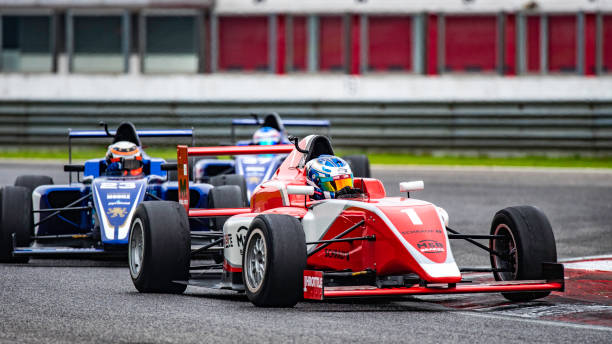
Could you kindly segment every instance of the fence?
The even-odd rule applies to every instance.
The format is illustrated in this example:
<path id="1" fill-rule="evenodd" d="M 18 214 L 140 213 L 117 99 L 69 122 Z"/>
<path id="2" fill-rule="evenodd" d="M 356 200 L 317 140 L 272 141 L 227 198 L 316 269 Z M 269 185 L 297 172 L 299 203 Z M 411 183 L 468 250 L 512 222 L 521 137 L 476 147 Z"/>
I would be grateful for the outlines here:
<path id="1" fill-rule="evenodd" d="M 332 126 L 329 133 L 336 148 L 353 149 L 491 154 L 561 154 L 612 155 L 612 101 L 539 102 L 535 101 L 471 102 L 243 102 L 137 102 L 63 101 L 59 102 L 15 101 L 2 101 L 0 105 L 0 146 L 5 148 L 17 145 L 66 145 L 68 129 L 95 129 L 99 120 L 105 120 L 111 128 L 125 120 L 131 121 L 140 129 L 166 128 L 195 128 L 197 145 L 214 145 L 230 141 L 230 119 L 274 110 L 284 118 L 330 119 Z M 302 137 L 313 132 L 308 128 L 294 128 L 289 132 Z M 237 133 L 244 138 L 253 132 L 253 128 L 238 128 Z"/>

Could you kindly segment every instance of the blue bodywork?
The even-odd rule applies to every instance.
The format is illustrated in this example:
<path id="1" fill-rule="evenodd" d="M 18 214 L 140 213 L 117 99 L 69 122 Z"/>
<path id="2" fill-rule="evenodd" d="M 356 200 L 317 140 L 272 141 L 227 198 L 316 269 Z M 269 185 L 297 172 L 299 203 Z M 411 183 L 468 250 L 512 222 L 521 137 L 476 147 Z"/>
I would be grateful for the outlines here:
<path id="1" fill-rule="evenodd" d="M 42 185 L 35 188 L 32 194 L 33 209 L 34 239 L 30 247 L 18 247 L 14 249 L 15 254 L 47 255 L 62 254 L 126 253 L 131 221 L 138 204 L 143 201 L 167 200 L 178 201 L 178 183 L 174 181 L 167 181 L 167 172 L 162 170 L 163 159 L 149 157 L 143 152 L 143 173 L 138 176 L 118 176 L 106 175 L 106 162 L 103 158 L 89 160 L 84 163 L 82 180 L 63 185 Z M 208 204 L 208 194 L 212 186 L 205 183 L 190 185 L 190 206 L 194 208 L 206 208 Z M 98 131 L 72 132 L 70 137 L 108 137 L 105 132 Z M 170 131 L 155 131 L 156 136 L 192 136 L 191 130 Z M 209 230 L 209 225 L 207 221 L 190 220 L 191 230 Z M 77 208 L 56 213 L 55 209 Z M 53 211 L 43 211 L 46 209 L 54 209 Z"/>
<path id="2" fill-rule="evenodd" d="M 278 155 L 246 155 L 233 157 L 233 160 L 221 160 L 203 159 L 198 161 L 194 167 L 194 180 L 198 182 L 208 182 L 209 178 L 216 175 L 225 174 L 236 174 L 244 176 L 247 188 L 247 197 L 250 198 L 255 188 L 262 182 L 270 179 L 284 160 L 287 155 L 282 154 Z M 278 130 L 281 134 L 281 140 L 280 144 L 289 144 L 285 126 L 331 127 L 329 120 L 317 120 L 303 119 L 283 120 L 275 113 L 269 113 L 261 122 L 258 118 L 232 119 L 232 138 L 235 140 L 234 126 L 251 126 L 270 127 Z M 235 142 L 237 146 L 253 145 L 252 140 L 243 140 Z"/>

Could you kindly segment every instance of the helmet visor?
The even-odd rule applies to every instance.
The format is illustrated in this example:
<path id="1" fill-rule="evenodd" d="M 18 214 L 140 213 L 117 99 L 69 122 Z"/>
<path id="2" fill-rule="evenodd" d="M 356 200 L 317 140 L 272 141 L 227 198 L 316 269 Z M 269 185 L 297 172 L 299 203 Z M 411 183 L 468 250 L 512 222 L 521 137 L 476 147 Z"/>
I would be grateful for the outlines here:
<path id="1" fill-rule="evenodd" d="M 321 188 L 325 191 L 336 192 L 341 190 L 347 186 L 351 188 L 353 187 L 353 179 L 350 174 L 341 175 L 332 177 L 322 178 L 320 179 L 321 183 Z"/>
<path id="2" fill-rule="evenodd" d="M 274 145 L 276 144 L 275 140 L 271 139 L 264 139 L 260 141 L 259 140 L 259 145 Z"/>

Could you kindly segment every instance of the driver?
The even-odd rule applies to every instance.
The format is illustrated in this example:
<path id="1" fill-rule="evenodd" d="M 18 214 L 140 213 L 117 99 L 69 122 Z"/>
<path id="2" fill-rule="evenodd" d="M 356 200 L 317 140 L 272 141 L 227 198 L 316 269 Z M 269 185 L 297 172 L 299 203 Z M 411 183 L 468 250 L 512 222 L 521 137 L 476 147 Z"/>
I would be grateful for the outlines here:
<path id="1" fill-rule="evenodd" d="M 277 130 L 271 127 L 261 127 L 254 133 L 253 138 L 253 145 L 275 145 L 281 143 L 281 133 Z"/>
<path id="2" fill-rule="evenodd" d="M 315 188 L 315 192 L 312 198 L 316 200 L 337 198 L 342 196 L 346 197 L 358 193 L 362 191 L 353 188 L 353 175 L 350 167 L 348 163 L 342 159 L 331 155 L 322 155 L 317 158 L 310 160 L 305 167 L 307 179 L 307 183 Z"/>
<path id="3" fill-rule="evenodd" d="M 108 175 L 129 176 L 137 176 L 143 173 L 142 153 L 139 147 L 134 143 L 127 141 L 119 141 L 108 146 L 108 150 L 105 159 L 106 159 L 107 167 L 106 171 Z"/>

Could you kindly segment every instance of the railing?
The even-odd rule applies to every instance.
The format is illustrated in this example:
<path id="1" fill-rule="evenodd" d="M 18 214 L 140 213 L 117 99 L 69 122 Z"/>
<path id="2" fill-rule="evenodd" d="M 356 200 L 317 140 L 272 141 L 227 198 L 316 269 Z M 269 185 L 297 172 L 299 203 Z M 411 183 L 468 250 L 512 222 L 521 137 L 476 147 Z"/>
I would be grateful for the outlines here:
<path id="1" fill-rule="evenodd" d="M 105 120 L 112 129 L 120 122 L 126 120 L 132 121 L 138 129 L 195 128 L 196 145 L 216 145 L 230 142 L 232 118 L 247 118 L 250 113 L 276 111 L 285 119 L 328 119 L 331 123 L 330 135 L 336 148 L 399 150 L 415 152 L 434 152 L 438 151 L 459 152 L 523 154 L 612 154 L 612 101 L 536 102 L 505 101 L 501 102 L 313 102 L 119 102 L 5 102 L 0 103 L 0 147 L 14 147 L 20 145 L 66 146 L 68 129 L 95 129 L 99 120 Z M 326 128 L 288 128 L 290 133 L 301 137 L 313 133 L 329 134 Z M 238 138 L 251 136 L 254 128 L 235 128 Z M 165 143 L 148 139 L 145 144 Z"/>

